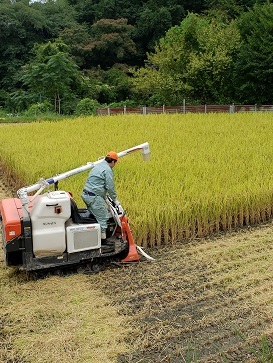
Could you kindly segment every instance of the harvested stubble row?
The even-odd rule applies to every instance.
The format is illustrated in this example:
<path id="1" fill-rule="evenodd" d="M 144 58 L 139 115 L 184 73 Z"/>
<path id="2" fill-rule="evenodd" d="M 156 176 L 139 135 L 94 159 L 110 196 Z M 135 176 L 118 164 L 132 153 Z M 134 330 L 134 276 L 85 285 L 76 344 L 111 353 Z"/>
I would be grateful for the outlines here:
<path id="1" fill-rule="evenodd" d="M 228 114 L 147 115 L 125 115 L 71 119 L 55 122 L 44 122 L 16 125 L 0 126 L 0 148 L 1 162 L 9 176 L 11 171 L 21 183 L 17 187 L 34 183 L 42 177 L 47 178 L 95 160 L 101 155 L 112 149 L 118 152 L 138 144 L 149 141 L 153 159 L 148 163 L 143 163 L 138 152 L 120 160 L 114 171 L 119 199 L 127 211 L 136 241 L 140 245 L 157 245 L 195 237 L 202 237 L 223 230 L 264 221 L 272 218 L 273 192 L 273 137 L 273 114 L 267 113 Z M 87 173 L 83 173 L 60 183 L 60 188 L 71 191 L 79 205 L 83 205 L 80 196 Z"/>

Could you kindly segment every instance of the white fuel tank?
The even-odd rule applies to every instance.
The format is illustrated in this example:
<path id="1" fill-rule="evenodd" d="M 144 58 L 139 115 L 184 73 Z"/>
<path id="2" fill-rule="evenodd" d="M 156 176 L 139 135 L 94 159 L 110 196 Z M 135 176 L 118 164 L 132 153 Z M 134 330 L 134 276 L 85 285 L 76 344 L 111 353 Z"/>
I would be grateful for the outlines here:
<path id="1" fill-rule="evenodd" d="M 52 191 L 46 193 L 36 200 L 30 213 L 30 216 L 32 224 L 33 250 L 35 257 L 42 257 L 62 254 L 66 249 L 66 237 L 65 222 L 70 218 L 71 212 L 70 195 L 64 191 Z"/>

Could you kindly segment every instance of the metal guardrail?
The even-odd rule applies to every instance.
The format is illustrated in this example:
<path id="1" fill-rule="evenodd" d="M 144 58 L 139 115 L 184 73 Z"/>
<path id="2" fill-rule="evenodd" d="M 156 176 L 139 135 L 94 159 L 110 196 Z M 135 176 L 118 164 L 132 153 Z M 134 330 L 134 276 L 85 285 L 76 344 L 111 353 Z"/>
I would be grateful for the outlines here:
<path id="1" fill-rule="evenodd" d="M 97 114 L 102 116 L 106 115 L 127 114 L 140 114 L 144 115 L 151 114 L 160 114 L 165 113 L 169 114 L 178 113 L 184 114 L 189 113 L 226 113 L 249 112 L 273 112 L 273 105 L 237 105 L 233 104 L 229 105 L 184 105 L 178 106 L 164 106 L 150 107 L 146 106 L 140 107 L 120 107 L 110 108 L 112 107 L 98 108 L 97 110 Z"/>

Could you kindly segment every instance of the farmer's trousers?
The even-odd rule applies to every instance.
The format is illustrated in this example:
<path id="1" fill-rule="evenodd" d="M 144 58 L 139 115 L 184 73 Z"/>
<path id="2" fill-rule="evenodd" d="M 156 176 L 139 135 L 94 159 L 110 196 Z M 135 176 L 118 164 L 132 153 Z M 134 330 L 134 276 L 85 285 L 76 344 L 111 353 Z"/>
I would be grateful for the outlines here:
<path id="1" fill-rule="evenodd" d="M 107 222 L 109 218 L 109 215 L 104 198 L 101 197 L 97 195 L 95 196 L 90 196 L 84 193 L 82 193 L 81 197 L 85 203 L 89 212 L 93 214 L 100 225 L 101 229 L 101 232 L 106 232 L 107 226 Z"/>

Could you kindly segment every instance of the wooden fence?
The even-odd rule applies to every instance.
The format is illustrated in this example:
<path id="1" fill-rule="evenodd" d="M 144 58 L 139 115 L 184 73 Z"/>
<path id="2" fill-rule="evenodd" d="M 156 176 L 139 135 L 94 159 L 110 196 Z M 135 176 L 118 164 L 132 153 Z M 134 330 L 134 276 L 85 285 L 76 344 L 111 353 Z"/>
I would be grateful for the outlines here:
<path id="1" fill-rule="evenodd" d="M 160 114 L 165 113 L 169 114 L 176 113 L 180 113 L 184 114 L 189 113 L 226 113 L 249 112 L 273 112 L 273 105 L 260 105 L 262 106 L 254 105 L 234 105 L 236 104 L 228 105 L 187 105 L 185 104 L 181 106 L 170 106 L 148 107 L 147 106 L 141 107 L 122 107 L 110 108 L 112 107 L 98 108 L 97 111 L 97 115 L 105 115 L 128 114 L 141 114 L 145 115 L 150 114 Z"/>

